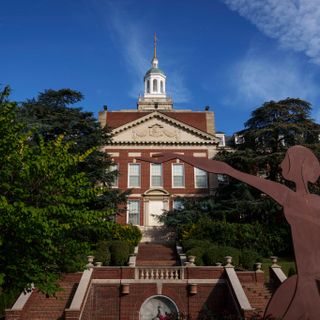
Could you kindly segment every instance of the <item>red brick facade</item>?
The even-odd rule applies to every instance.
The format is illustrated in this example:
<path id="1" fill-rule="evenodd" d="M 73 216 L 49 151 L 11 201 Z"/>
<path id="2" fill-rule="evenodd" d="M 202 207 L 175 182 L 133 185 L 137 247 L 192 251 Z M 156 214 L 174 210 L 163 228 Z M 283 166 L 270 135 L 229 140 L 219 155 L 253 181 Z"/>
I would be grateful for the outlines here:
<path id="1" fill-rule="evenodd" d="M 36 291 L 33 292 L 21 310 L 6 310 L 6 320 L 56 320 L 60 319 L 73 320 L 139 320 L 143 319 L 141 313 L 142 307 L 150 298 L 159 297 L 172 301 L 175 305 L 179 314 L 190 320 L 200 320 L 207 319 L 208 314 L 217 314 L 242 315 L 246 319 L 258 319 L 251 316 L 263 313 L 271 293 L 266 288 L 264 282 L 264 274 L 260 272 L 236 272 L 237 276 L 240 281 L 253 308 L 249 310 L 241 310 L 231 287 L 232 286 L 226 274 L 224 267 L 183 267 L 183 277 L 175 280 L 150 280 L 137 278 L 136 268 L 124 267 L 101 267 L 93 269 L 78 310 L 70 309 L 75 298 L 77 288 L 81 286 L 79 282 L 81 274 L 69 274 L 61 281 L 62 287 L 66 289 L 57 298 L 53 297 L 48 298 Z M 124 284 L 129 287 L 125 294 L 122 289 Z M 196 286 L 196 291 L 191 291 L 191 285 Z"/>
<path id="2" fill-rule="evenodd" d="M 192 156 L 210 158 L 217 152 L 217 139 L 214 133 L 214 116 L 212 112 L 170 111 L 162 112 L 156 110 L 152 111 L 128 111 L 102 112 L 99 117 L 100 123 L 108 125 L 113 130 L 114 140 L 110 146 L 106 146 L 104 150 L 110 154 L 120 173 L 116 186 L 123 191 L 130 189 L 132 194 L 128 197 L 129 201 L 137 200 L 139 216 L 134 223 L 143 226 L 152 226 L 155 222 L 150 217 L 153 208 L 150 202 L 154 201 L 153 204 L 159 205 L 159 201 L 163 201 L 162 209 L 167 210 L 172 209 L 174 200 L 180 197 L 193 197 L 209 195 L 216 186 L 215 176 L 206 176 L 206 186 L 196 184 L 195 169 L 188 164 L 183 164 L 184 172 L 183 178 L 184 182 L 183 186 L 177 188 L 173 184 L 173 165 L 178 161 L 171 161 L 162 165 L 162 186 L 152 186 L 150 169 L 152 164 L 136 160 L 140 157 L 149 157 L 156 153 L 172 152 Z M 140 164 L 139 187 L 132 187 L 129 182 L 129 164 Z M 128 213 L 117 216 L 117 222 L 122 223 L 131 223 Z"/>

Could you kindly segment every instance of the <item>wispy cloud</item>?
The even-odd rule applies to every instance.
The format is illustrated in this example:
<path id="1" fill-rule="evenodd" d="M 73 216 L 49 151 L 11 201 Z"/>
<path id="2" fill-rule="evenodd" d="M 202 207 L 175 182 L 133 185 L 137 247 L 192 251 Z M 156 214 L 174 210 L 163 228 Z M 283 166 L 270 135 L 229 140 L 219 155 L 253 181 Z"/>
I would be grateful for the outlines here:
<path id="1" fill-rule="evenodd" d="M 258 29 L 268 36 L 277 39 L 282 46 L 299 52 L 303 52 L 313 63 L 320 64 L 320 5 L 319 0 L 222 0 L 228 5 L 230 9 L 234 10 L 257 26 Z"/>
<path id="2" fill-rule="evenodd" d="M 304 67 L 298 63 L 294 57 L 288 57 L 282 60 L 279 52 L 271 54 L 263 54 L 258 50 L 250 49 L 245 57 L 229 69 L 227 82 L 230 86 L 230 90 L 231 94 L 225 102 L 226 104 L 231 105 L 243 106 L 248 109 L 259 106 L 266 101 L 284 99 L 288 97 L 298 97 L 312 102 L 319 96 L 317 87 L 312 70 L 306 71 Z"/>
<path id="3" fill-rule="evenodd" d="M 107 20 L 107 26 L 110 32 L 113 36 L 113 41 L 119 48 L 127 67 L 132 82 L 132 86 L 128 94 L 133 98 L 137 98 L 138 94 L 143 93 L 143 77 L 145 73 L 151 66 L 152 50 L 152 44 L 150 26 L 143 20 L 143 16 L 136 17 L 130 13 L 130 7 L 135 3 L 131 1 L 115 1 L 105 0 Z M 180 72 L 173 72 L 175 73 L 166 72 L 169 78 L 170 83 L 170 87 L 167 88 L 172 96 L 175 102 L 179 103 L 188 101 L 190 97 L 190 93 L 185 84 L 184 75 Z M 173 67 L 180 61 L 173 61 L 170 56 L 170 64 L 173 70 L 178 69 Z M 94 1 L 97 10 L 101 9 L 101 1 Z M 165 61 L 166 57 L 159 57 L 161 67 L 161 61 Z"/>
<path id="4" fill-rule="evenodd" d="M 184 76 L 180 73 L 178 71 L 170 72 L 170 76 L 169 89 L 167 93 L 169 93 L 169 95 L 173 97 L 174 102 L 179 103 L 181 103 L 190 102 L 191 98 L 191 96 L 190 92 L 185 85 L 185 83 Z"/>

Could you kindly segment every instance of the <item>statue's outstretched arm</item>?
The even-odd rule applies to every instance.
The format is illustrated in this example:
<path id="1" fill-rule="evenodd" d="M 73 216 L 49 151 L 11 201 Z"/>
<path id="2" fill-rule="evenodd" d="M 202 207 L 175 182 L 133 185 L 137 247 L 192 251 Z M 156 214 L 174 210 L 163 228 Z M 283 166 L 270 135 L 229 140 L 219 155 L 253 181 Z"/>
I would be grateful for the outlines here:
<path id="1" fill-rule="evenodd" d="M 268 180 L 252 175 L 239 171 L 233 168 L 227 164 L 223 162 L 204 158 L 198 158 L 177 154 L 169 153 L 164 154 L 159 154 L 152 157 L 148 157 L 136 158 L 139 160 L 155 163 L 161 163 L 173 160 L 178 159 L 193 166 L 211 173 L 225 174 L 250 185 L 261 191 L 269 196 L 281 205 L 285 203 L 288 192 L 294 192 L 285 186 L 279 183 Z"/>

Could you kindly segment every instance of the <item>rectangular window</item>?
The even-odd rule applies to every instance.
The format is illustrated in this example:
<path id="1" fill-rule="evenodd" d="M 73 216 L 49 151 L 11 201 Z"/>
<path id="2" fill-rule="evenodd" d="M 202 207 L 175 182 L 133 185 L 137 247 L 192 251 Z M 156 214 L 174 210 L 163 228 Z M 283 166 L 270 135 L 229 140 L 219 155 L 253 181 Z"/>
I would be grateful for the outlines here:
<path id="1" fill-rule="evenodd" d="M 130 188 L 134 187 L 135 188 L 139 188 L 140 186 L 140 164 L 129 164 L 128 167 L 128 187 Z"/>
<path id="2" fill-rule="evenodd" d="M 196 168 L 194 168 L 195 182 L 195 188 L 207 188 L 208 186 L 208 179 L 207 172 L 203 170 Z"/>
<path id="3" fill-rule="evenodd" d="M 173 200 L 173 209 L 176 210 L 180 210 L 184 209 L 184 205 L 182 199 L 177 199 Z"/>
<path id="4" fill-rule="evenodd" d="M 150 164 L 150 173 L 151 177 L 150 180 L 151 187 L 162 187 L 163 184 L 162 179 L 162 165 L 160 164 Z"/>
<path id="5" fill-rule="evenodd" d="M 219 184 L 228 184 L 228 182 L 229 180 L 227 175 L 221 174 L 217 174 L 217 179 Z"/>
<path id="6" fill-rule="evenodd" d="M 185 184 L 184 169 L 184 165 L 182 164 L 172 164 L 172 187 L 175 188 L 183 188 Z"/>
<path id="7" fill-rule="evenodd" d="M 127 219 L 128 223 L 135 225 L 140 225 L 140 201 L 138 200 L 128 200 L 127 205 Z"/>
<path id="8" fill-rule="evenodd" d="M 114 176 L 112 181 L 111 182 L 110 186 L 113 188 L 118 188 L 118 184 L 119 180 L 118 177 L 118 173 L 115 172 L 116 171 L 118 172 L 119 170 L 119 166 L 118 164 L 114 164 L 110 166 L 108 170 L 109 172 L 114 173 Z"/>

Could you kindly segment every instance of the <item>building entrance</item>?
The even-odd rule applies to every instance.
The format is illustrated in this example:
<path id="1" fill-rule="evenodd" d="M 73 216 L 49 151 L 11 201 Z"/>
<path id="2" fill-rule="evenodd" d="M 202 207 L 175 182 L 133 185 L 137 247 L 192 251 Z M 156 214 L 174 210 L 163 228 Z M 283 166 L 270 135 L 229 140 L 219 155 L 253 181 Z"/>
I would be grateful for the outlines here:
<path id="1" fill-rule="evenodd" d="M 158 218 L 163 212 L 164 208 L 164 204 L 163 200 L 151 200 L 149 201 L 148 216 L 148 222 L 147 220 L 148 226 L 160 226 L 163 224 L 159 222 Z"/>

